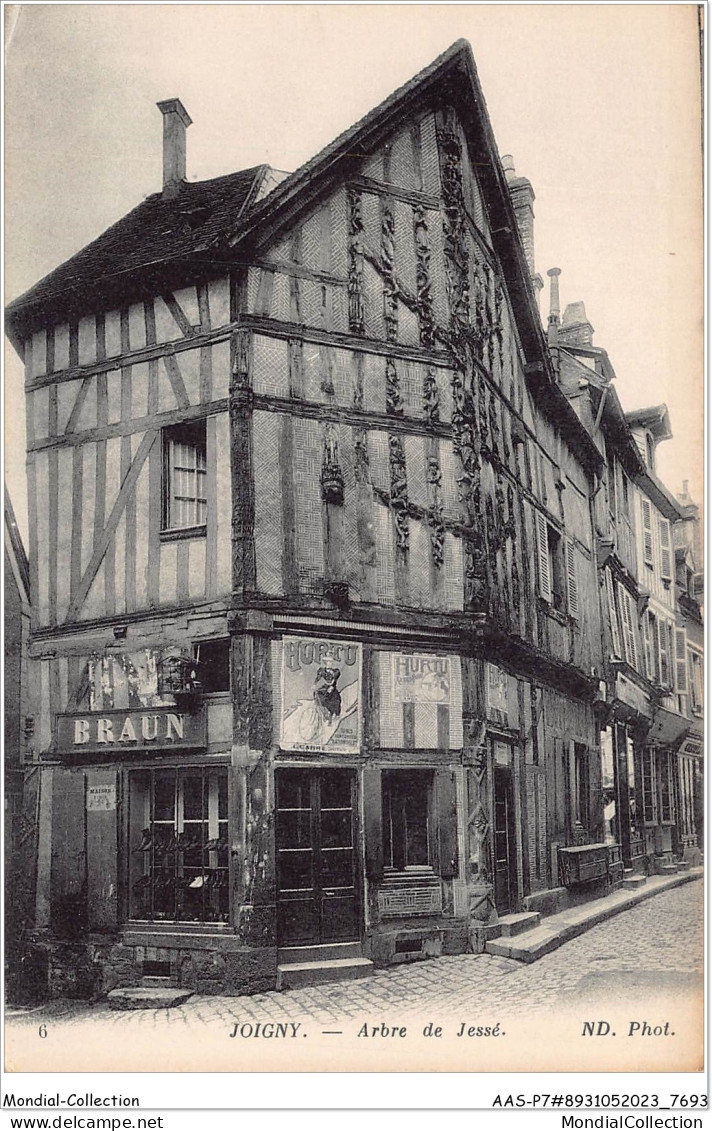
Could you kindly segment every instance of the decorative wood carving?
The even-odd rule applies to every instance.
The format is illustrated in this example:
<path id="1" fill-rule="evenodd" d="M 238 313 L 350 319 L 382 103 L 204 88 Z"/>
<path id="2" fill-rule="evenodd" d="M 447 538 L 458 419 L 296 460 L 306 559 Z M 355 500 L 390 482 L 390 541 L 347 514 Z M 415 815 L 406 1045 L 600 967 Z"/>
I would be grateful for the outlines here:
<path id="1" fill-rule="evenodd" d="M 395 361 L 392 357 L 386 358 L 386 372 L 385 376 L 386 388 L 386 410 L 389 415 L 398 416 L 402 416 L 404 409 L 400 391 L 400 384 Z"/>
<path id="2" fill-rule="evenodd" d="M 365 318 L 363 292 L 363 233 L 362 200 L 360 192 L 352 189 L 348 191 L 349 214 L 348 287 L 349 328 L 352 333 L 361 334 L 365 333 Z"/>
<path id="3" fill-rule="evenodd" d="M 433 563 L 437 569 L 442 568 L 444 557 L 444 543 L 445 529 L 443 521 L 442 484 L 442 473 L 438 460 L 431 455 L 427 461 L 427 468 L 426 472 L 430 502 L 430 510 L 428 518 L 430 529 L 430 537 Z"/>
<path id="4" fill-rule="evenodd" d="M 237 403 L 249 401 L 252 392 L 249 361 L 250 347 L 250 333 L 243 331 L 238 331 L 232 335 L 232 347 L 233 359 L 232 368 L 231 397 Z"/>
<path id="5" fill-rule="evenodd" d="M 327 347 L 320 347 L 320 367 L 321 371 L 320 386 L 322 392 L 328 396 L 334 396 L 335 390 L 333 381 L 332 362 L 331 350 Z"/>
<path id="6" fill-rule="evenodd" d="M 495 368 L 495 361 L 497 354 L 497 341 L 495 308 L 496 302 L 495 296 L 496 288 L 496 280 L 494 274 L 487 263 L 486 267 L 487 291 L 487 355 L 489 372 L 494 378 Z"/>
<path id="7" fill-rule="evenodd" d="M 497 411 L 496 394 L 492 389 L 488 389 L 488 413 L 491 454 L 494 460 L 499 460 L 500 426 Z"/>
<path id="8" fill-rule="evenodd" d="M 500 372 L 504 378 L 504 301 L 503 290 L 498 280 L 495 289 L 495 311 L 494 330 L 497 346 L 497 351 L 499 360 Z"/>
<path id="9" fill-rule="evenodd" d="M 422 205 L 416 205 L 413 210 L 414 231 L 416 255 L 416 284 L 420 338 L 420 344 L 427 348 L 433 348 L 435 344 L 435 326 L 432 301 L 430 277 L 430 252 L 426 212 Z"/>
<path id="10" fill-rule="evenodd" d="M 483 883 L 489 882 L 491 878 L 491 854 L 489 810 L 489 789 L 488 752 L 486 744 L 481 744 L 468 752 L 472 767 L 469 773 L 468 831 L 474 850 L 471 854 L 471 878 Z M 478 908 L 471 908 L 474 918 L 483 918 Z M 478 896 L 482 898 L 483 893 L 479 891 Z"/>
<path id="11" fill-rule="evenodd" d="M 463 196 L 462 177 L 461 145 L 457 134 L 451 129 L 442 129 L 438 134 L 442 192 L 444 215 L 443 223 L 444 239 L 451 317 L 456 322 L 466 325 L 470 324 L 470 305 L 469 280 L 470 268 L 466 213 Z"/>
<path id="12" fill-rule="evenodd" d="M 341 505 L 344 501 L 344 484 L 343 473 L 339 463 L 337 432 L 331 424 L 325 427 L 323 457 L 321 471 L 321 490 L 324 503 Z"/>
<path id="13" fill-rule="evenodd" d="M 397 549 L 402 553 L 407 553 L 409 546 L 409 515 L 405 453 L 401 437 L 390 434 L 389 439 L 390 479 L 391 483 L 390 504 L 394 513 Z"/>
<path id="14" fill-rule="evenodd" d="M 428 423 L 432 425 L 440 423 L 440 403 L 438 386 L 434 368 L 431 365 L 426 371 L 423 384 L 423 407 L 425 417 Z"/>
<path id="15" fill-rule="evenodd" d="M 398 287 L 395 274 L 395 224 L 392 207 L 390 201 L 385 201 L 383 205 L 381 235 L 381 272 L 383 283 L 383 301 L 386 338 L 390 341 L 397 341 L 398 335 Z"/>

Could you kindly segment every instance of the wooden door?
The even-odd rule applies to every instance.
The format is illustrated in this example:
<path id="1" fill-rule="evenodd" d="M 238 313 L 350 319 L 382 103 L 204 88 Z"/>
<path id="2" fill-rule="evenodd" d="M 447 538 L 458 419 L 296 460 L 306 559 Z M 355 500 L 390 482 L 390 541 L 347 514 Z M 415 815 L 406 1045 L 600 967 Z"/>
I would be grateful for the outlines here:
<path id="1" fill-rule="evenodd" d="M 509 769 L 495 765 L 494 770 L 494 835 L 493 839 L 495 903 L 498 913 L 504 914 L 514 909 L 517 889 L 513 791 L 512 775 Z"/>
<path id="2" fill-rule="evenodd" d="M 276 770 L 276 823 L 278 939 L 280 945 L 310 945 L 355 940 L 359 937 L 356 873 L 354 814 L 355 806 L 355 776 L 352 771 L 339 769 L 285 769 Z"/>

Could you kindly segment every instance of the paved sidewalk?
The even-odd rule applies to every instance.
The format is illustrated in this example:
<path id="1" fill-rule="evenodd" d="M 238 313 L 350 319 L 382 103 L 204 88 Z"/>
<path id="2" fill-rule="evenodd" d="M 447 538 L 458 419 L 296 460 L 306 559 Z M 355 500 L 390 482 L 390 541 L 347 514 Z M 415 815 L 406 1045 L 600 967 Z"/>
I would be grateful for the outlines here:
<path id="1" fill-rule="evenodd" d="M 631 891 L 619 889 L 606 896 L 543 918 L 536 928 L 510 938 L 499 938 L 488 943 L 486 949 L 489 954 L 530 963 L 537 960 L 593 927 L 664 891 L 677 887 L 703 876 L 703 868 L 698 866 L 671 876 L 650 876 L 644 885 Z"/>

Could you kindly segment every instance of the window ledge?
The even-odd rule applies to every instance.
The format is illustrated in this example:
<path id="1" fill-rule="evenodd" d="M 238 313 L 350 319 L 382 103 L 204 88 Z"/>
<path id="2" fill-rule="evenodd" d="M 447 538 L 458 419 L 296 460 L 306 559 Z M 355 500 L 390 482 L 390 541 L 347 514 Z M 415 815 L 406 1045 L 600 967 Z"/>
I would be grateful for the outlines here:
<path id="1" fill-rule="evenodd" d="M 547 616 L 563 626 L 577 625 L 579 623 L 576 619 L 556 608 L 540 596 L 539 601 L 540 607 L 543 609 Z"/>
<path id="2" fill-rule="evenodd" d="M 170 541 L 187 539 L 201 537 L 205 537 L 207 528 L 205 524 L 195 526 L 180 528 L 171 528 L 160 530 L 160 541 Z"/>

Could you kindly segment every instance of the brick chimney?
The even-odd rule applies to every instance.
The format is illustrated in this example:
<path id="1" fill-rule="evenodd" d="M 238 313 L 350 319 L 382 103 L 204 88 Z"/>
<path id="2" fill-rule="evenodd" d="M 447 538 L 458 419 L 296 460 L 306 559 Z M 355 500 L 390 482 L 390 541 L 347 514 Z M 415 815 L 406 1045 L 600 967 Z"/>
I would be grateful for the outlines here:
<path id="1" fill-rule="evenodd" d="M 539 294 L 543 287 L 541 276 L 536 273 L 534 247 L 534 215 L 533 204 L 535 195 L 530 181 L 526 177 L 517 176 L 513 157 L 505 154 L 501 160 L 514 210 L 521 239 L 528 265 L 531 279 L 538 302 Z"/>
<path id="2" fill-rule="evenodd" d="M 163 116 L 163 199 L 173 199 L 178 193 L 181 185 L 186 180 L 186 130 L 192 121 L 179 98 L 173 98 L 156 103 Z"/>
<path id="3" fill-rule="evenodd" d="M 587 318 L 584 303 L 579 301 L 574 303 L 567 304 L 558 333 L 558 341 L 560 345 L 585 346 L 590 348 L 593 344 L 593 337 L 594 329 Z"/>
<path id="4" fill-rule="evenodd" d="M 560 319 L 559 277 L 562 271 L 558 268 L 552 268 L 547 271 L 547 274 L 550 279 L 550 306 L 548 318 L 548 329 L 547 333 L 549 346 L 557 346 L 559 341 Z"/>

